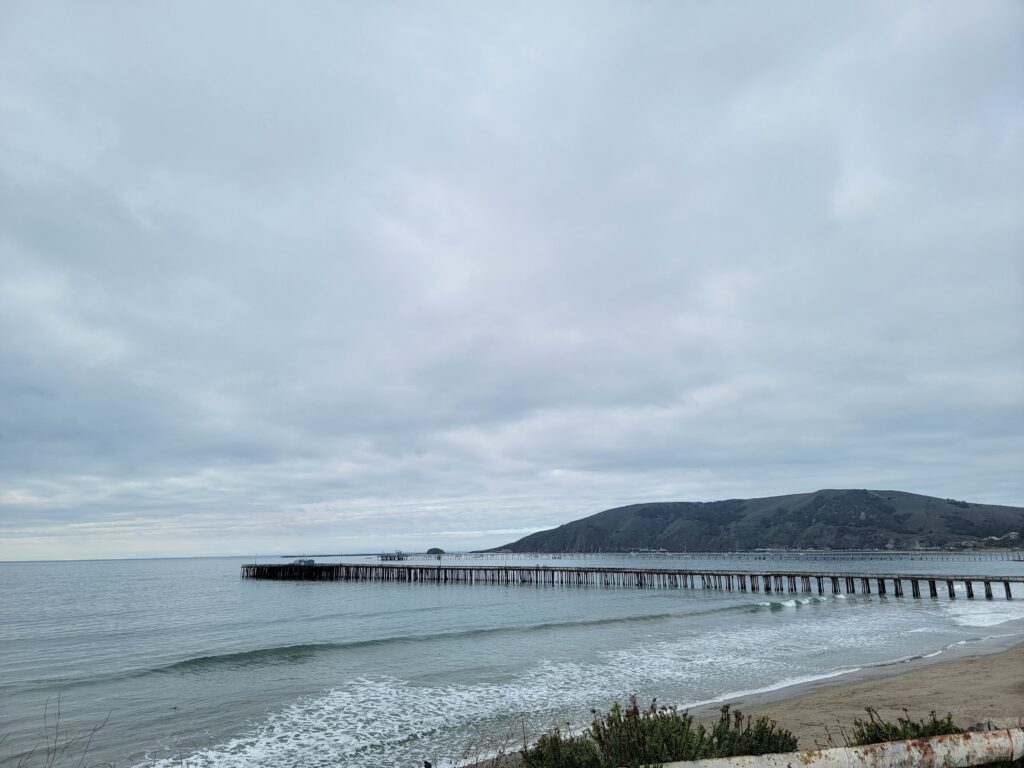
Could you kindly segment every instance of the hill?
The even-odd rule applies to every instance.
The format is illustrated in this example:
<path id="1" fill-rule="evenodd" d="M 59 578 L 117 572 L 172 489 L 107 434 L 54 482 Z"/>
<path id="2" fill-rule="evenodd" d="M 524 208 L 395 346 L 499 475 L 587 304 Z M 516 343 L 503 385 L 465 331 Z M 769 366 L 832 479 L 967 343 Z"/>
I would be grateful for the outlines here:
<path id="1" fill-rule="evenodd" d="M 897 491 L 847 490 L 822 490 L 812 493 L 749 499 L 734 499 L 710 502 L 666 502 L 634 504 L 607 510 L 549 530 L 538 532 L 491 551 L 544 552 L 625 551 L 636 548 L 661 548 L 671 551 L 732 551 L 762 548 L 901 549 L 944 546 L 1010 535 L 1003 545 L 1024 543 L 1024 508 L 970 503 Z"/>

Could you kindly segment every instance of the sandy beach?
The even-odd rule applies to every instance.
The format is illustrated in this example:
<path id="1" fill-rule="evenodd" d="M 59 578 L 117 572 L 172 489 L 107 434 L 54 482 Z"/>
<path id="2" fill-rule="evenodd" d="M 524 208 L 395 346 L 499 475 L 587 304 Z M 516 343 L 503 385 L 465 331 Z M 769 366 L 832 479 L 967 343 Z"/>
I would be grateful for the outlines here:
<path id="1" fill-rule="evenodd" d="M 865 707 L 873 707 L 886 719 L 894 719 L 906 710 L 913 719 L 926 718 L 933 709 L 940 717 L 949 711 L 957 724 L 964 725 L 990 720 L 1007 725 L 1024 723 L 1024 642 L 997 653 L 956 658 L 892 674 L 829 684 L 830 680 L 790 697 L 772 701 L 760 696 L 730 702 L 744 711 L 770 717 L 796 734 L 803 748 L 828 745 L 829 733 L 837 746 L 845 745 L 838 724 L 849 730 L 854 720 L 866 716 Z"/>

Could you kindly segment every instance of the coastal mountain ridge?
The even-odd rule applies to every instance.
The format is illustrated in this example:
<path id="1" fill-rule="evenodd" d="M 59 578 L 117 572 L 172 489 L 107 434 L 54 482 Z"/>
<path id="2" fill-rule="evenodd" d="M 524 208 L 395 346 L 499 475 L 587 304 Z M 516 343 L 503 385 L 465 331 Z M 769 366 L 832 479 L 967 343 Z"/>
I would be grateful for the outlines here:
<path id="1" fill-rule="evenodd" d="M 520 539 L 489 551 L 538 552 L 548 553 L 610 551 L 650 548 L 672 551 L 733 551 L 766 548 L 833 549 L 904 549 L 947 546 L 1005 536 L 1004 545 L 1018 545 L 1024 541 L 1024 508 L 944 499 L 899 491 L 845 489 L 750 499 L 733 499 L 709 502 L 664 502 L 640 503 L 609 509 Z"/>

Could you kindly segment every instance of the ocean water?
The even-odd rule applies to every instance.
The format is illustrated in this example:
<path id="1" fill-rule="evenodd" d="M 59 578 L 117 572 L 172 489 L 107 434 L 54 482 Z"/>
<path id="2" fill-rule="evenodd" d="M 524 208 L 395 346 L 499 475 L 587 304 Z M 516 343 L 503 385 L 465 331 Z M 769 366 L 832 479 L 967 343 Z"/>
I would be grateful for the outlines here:
<path id="1" fill-rule="evenodd" d="M 335 766 L 349 767 L 446 765 L 484 754 L 499 742 L 558 724 L 589 722 L 590 710 L 630 696 L 692 707 L 906 660 L 1024 639 L 1024 595 L 1017 585 L 1014 600 L 920 599 L 871 596 L 792 596 L 693 590 L 642 590 L 562 587 L 254 581 L 238 578 L 242 558 L 0 563 L 0 765 L 16 765 L 31 749 L 45 744 L 60 710 L 60 739 L 94 732 L 85 764 L 108 762 L 120 767 Z M 662 559 L 640 562 L 645 566 L 762 569 L 790 569 L 1009 575 L 1024 574 L 1022 562 L 947 560 L 757 563 L 724 559 L 693 561 Z M 621 560 L 585 561 L 579 565 L 622 564 Z M 40 753 L 27 764 L 42 764 Z"/>

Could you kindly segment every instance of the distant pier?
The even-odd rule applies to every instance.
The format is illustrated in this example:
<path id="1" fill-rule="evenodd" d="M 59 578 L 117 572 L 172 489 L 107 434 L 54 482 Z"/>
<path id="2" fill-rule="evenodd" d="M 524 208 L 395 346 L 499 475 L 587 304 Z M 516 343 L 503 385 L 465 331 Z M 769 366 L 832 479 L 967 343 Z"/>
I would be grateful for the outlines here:
<path id="1" fill-rule="evenodd" d="M 1024 576 L 1000 576 L 858 573 L 831 571 L 805 573 L 784 571 L 754 571 L 642 568 L 485 565 L 354 564 L 336 563 L 306 565 L 292 564 L 247 564 L 242 566 L 241 577 L 249 579 L 322 581 L 370 581 L 424 583 L 442 583 L 665 589 L 709 589 L 770 595 L 797 594 L 871 594 L 938 598 L 941 594 L 953 599 L 959 596 L 993 598 L 998 594 L 1012 600 L 1011 585 L 1018 585 L 1018 596 L 1024 589 Z"/>

